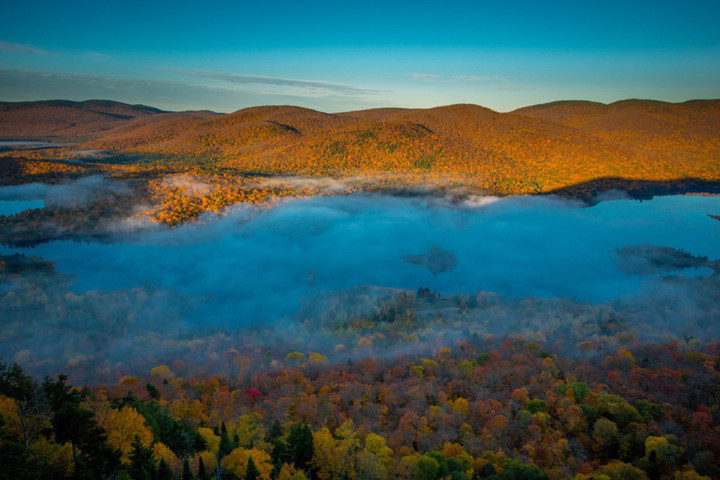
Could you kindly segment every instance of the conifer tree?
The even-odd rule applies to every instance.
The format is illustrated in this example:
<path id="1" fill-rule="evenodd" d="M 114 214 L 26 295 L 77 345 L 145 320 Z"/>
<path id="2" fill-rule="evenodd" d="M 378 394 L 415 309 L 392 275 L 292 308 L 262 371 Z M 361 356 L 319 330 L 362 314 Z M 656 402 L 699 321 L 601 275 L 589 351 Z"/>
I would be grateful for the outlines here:
<path id="1" fill-rule="evenodd" d="M 198 466 L 197 480 L 209 480 L 209 477 L 210 478 L 208 474 L 202 457 L 200 455 L 199 459 Z"/>
<path id="2" fill-rule="evenodd" d="M 222 421 L 221 428 L 221 436 L 219 448 L 219 452 L 218 456 L 221 458 L 225 456 L 231 452 L 235 447 L 228 434 L 225 423 Z"/>
<path id="3" fill-rule="evenodd" d="M 181 480 L 195 480 L 195 478 L 190 467 L 190 465 L 187 457 L 186 456 L 183 460 L 183 468 L 181 478 Z"/>
<path id="4" fill-rule="evenodd" d="M 244 480 L 256 480 L 260 477 L 261 473 L 257 468 L 251 456 L 248 458 L 248 462 L 245 475 Z"/>
<path id="5" fill-rule="evenodd" d="M 167 462 L 163 457 L 160 461 L 157 472 L 157 480 L 173 480 L 173 474 L 171 468 Z"/>
<path id="6" fill-rule="evenodd" d="M 293 427 L 288 438 L 288 446 L 290 459 L 298 469 L 307 470 L 314 453 L 314 442 L 311 429 L 306 423 L 299 423 Z"/>

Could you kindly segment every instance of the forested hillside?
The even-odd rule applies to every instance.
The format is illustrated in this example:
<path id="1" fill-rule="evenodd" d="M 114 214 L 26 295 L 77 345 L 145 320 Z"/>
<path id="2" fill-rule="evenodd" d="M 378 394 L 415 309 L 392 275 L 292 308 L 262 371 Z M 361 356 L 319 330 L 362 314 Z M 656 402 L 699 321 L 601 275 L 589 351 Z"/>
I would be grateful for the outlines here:
<path id="1" fill-rule="evenodd" d="M 720 111 L 717 100 L 697 101 L 675 104 L 653 101 L 629 100 L 608 105 L 585 102 L 559 102 L 500 113 L 474 105 L 456 105 L 426 109 L 381 109 L 331 114 L 295 107 L 254 107 L 223 115 L 201 112 L 168 113 L 147 107 L 97 101 L 3 104 L 0 119 L 0 138 L 52 138 L 73 143 L 82 140 L 84 144 L 64 147 L 45 156 L 69 156 L 76 150 L 104 150 L 132 158 L 147 156 L 183 166 L 200 165 L 225 172 L 333 176 L 393 176 L 395 184 L 419 183 L 474 186 L 490 193 L 539 193 L 607 177 L 652 180 L 680 180 L 688 177 L 717 181 L 720 177 L 718 168 Z"/>
<path id="2" fill-rule="evenodd" d="M 0 374 L 0 456 L 7 478 L 171 478 L 354 479 L 518 479 L 699 479 L 717 478 L 720 438 L 718 423 L 717 344 L 702 354 L 677 344 L 627 346 L 600 360 L 573 359 L 548 353 L 537 343 L 511 337 L 499 344 L 470 338 L 424 356 L 401 356 L 389 359 L 380 354 L 342 363 L 328 363 L 324 355 L 289 351 L 284 367 L 262 368 L 260 354 L 232 349 L 217 354 L 235 367 L 236 375 L 180 377 L 174 372 L 183 365 L 158 365 L 143 375 L 121 378 L 114 384 L 76 390 L 62 377 L 37 384 L 17 366 L 3 365 Z"/>

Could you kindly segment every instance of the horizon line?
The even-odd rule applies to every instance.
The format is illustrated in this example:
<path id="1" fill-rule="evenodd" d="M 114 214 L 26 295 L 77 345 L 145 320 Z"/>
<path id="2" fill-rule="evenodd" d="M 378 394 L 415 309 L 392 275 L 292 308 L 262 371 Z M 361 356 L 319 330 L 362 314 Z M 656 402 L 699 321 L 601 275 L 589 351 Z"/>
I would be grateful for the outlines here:
<path id="1" fill-rule="evenodd" d="M 694 98 L 676 102 L 646 98 L 626 98 L 607 103 L 593 100 L 575 99 L 565 99 L 527 105 L 512 110 L 504 111 L 495 110 L 480 104 L 472 103 L 460 103 L 442 104 L 429 107 L 407 107 L 385 106 L 353 110 L 346 110 L 330 112 L 291 104 L 261 104 L 249 106 L 226 112 L 222 112 L 209 109 L 177 110 L 166 110 L 150 105 L 142 103 L 131 103 L 105 98 L 92 98 L 84 100 L 74 100 L 59 98 L 52 98 L 48 99 L 10 101 L 0 100 L 0 104 L 23 104 L 61 102 L 83 103 L 94 102 L 109 102 L 136 107 L 144 107 L 158 110 L 162 113 L 209 112 L 220 115 L 226 115 L 253 108 L 274 107 L 289 107 L 329 114 L 337 114 L 358 112 L 387 109 L 402 110 L 425 110 L 464 105 L 476 106 L 498 113 L 511 113 L 528 108 L 566 103 L 580 103 L 609 106 L 620 103 L 634 101 L 659 103 L 673 105 L 680 105 L 692 102 L 713 101 L 720 101 L 720 98 Z"/>

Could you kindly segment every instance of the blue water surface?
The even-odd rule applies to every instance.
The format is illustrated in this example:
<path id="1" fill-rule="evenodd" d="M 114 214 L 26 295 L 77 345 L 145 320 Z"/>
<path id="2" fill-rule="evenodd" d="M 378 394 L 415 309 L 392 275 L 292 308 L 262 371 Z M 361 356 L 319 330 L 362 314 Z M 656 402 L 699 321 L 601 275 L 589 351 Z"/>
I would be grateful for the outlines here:
<path id="1" fill-rule="evenodd" d="M 626 245 L 652 244 L 676 248 L 712 259 L 720 258 L 720 223 L 706 215 L 720 213 L 720 197 L 688 196 L 658 197 L 650 201 L 614 200 L 587 207 L 579 202 L 547 197 L 517 197 L 455 203 L 429 198 L 403 198 L 362 194 L 340 197 L 321 197 L 288 201 L 267 209 L 236 205 L 222 215 L 207 215 L 199 221 L 172 229 L 155 230 L 119 237 L 109 244 L 63 241 L 43 244 L 22 253 L 38 255 L 57 262 L 56 269 L 76 276 L 73 290 L 116 289 L 148 285 L 170 288 L 205 299 L 195 315 L 226 321 L 250 322 L 288 317 L 298 310 L 301 298 L 309 294 L 361 285 L 373 285 L 414 290 L 425 286 L 445 294 L 489 291 L 511 296 L 566 297 L 597 302 L 608 301 L 639 291 L 648 278 L 624 273 L 617 269 L 612 251 Z M 454 270 L 434 276 L 427 267 L 403 261 L 402 256 L 428 253 L 433 245 L 453 252 L 459 263 Z M 689 274 L 706 275 L 712 272 L 704 267 Z"/>

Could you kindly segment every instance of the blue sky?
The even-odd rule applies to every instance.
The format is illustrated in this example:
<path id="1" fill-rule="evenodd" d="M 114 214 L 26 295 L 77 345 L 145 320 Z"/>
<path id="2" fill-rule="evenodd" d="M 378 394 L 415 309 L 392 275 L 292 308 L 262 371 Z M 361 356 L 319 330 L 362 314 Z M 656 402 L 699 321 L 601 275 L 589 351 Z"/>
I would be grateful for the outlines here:
<path id="1" fill-rule="evenodd" d="M 291 104 L 332 112 L 384 106 L 426 107 L 456 103 L 475 103 L 500 111 L 556 100 L 581 99 L 608 102 L 629 98 L 650 98 L 674 102 L 698 98 L 720 98 L 720 1 L 609 1 L 601 2 L 564 1 L 469 2 L 313 1 L 142 1 L 4 1 L 0 42 L 0 100 L 14 101 L 62 98 L 78 100 L 104 98 L 171 109 L 208 109 L 227 112 L 254 105 Z"/>

